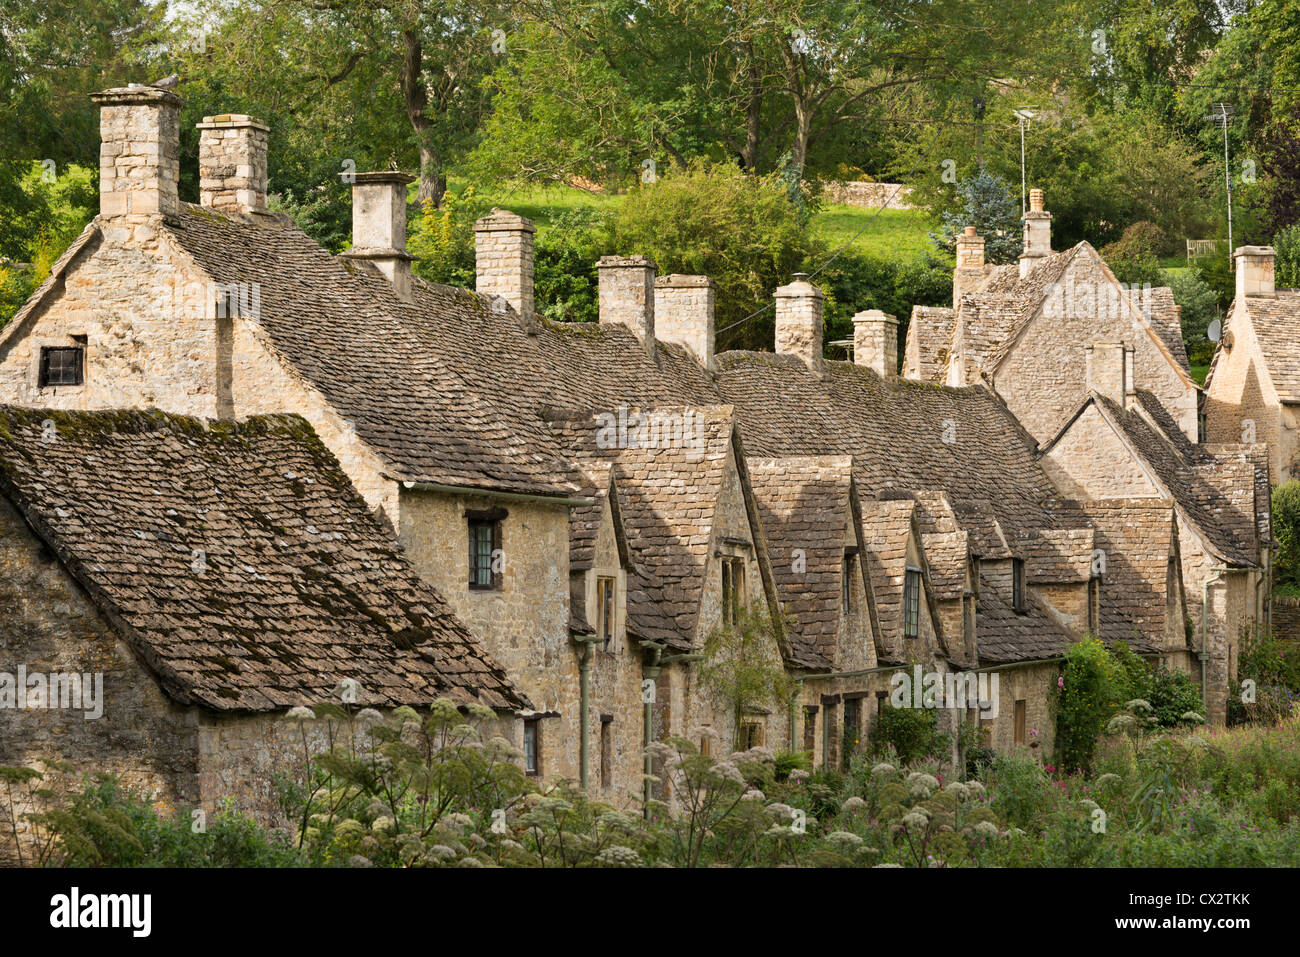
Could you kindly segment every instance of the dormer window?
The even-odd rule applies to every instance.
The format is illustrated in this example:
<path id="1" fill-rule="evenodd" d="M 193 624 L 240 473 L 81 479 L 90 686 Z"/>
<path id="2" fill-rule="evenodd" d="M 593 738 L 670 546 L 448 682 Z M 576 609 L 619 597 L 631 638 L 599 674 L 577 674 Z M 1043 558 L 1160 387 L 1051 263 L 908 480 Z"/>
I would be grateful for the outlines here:
<path id="1" fill-rule="evenodd" d="M 1012 589 L 1013 607 L 1016 612 L 1022 614 L 1027 611 L 1027 601 L 1025 585 L 1025 568 L 1023 559 L 1012 559 Z"/>
<path id="2" fill-rule="evenodd" d="M 71 347 L 41 347 L 38 383 L 40 388 L 82 385 L 84 380 L 84 347 L 79 346 Z"/>

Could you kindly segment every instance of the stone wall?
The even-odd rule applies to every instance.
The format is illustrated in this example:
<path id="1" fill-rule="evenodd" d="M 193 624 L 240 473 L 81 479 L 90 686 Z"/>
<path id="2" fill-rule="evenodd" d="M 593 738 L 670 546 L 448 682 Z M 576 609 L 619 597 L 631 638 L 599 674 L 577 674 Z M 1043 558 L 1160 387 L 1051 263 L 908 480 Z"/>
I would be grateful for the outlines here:
<path id="1" fill-rule="evenodd" d="M 1159 491 L 1150 477 L 1131 454 L 1097 407 L 1092 404 L 1073 424 L 1070 429 L 1041 459 L 1045 472 L 1065 497 L 1084 501 L 1109 498 L 1153 497 L 1159 495 Z"/>
<path id="2" fill-rule="evenodd" d="M 871 209 L 885 208 L 906 210 L 914 208 L 909 202 L 913 190 L 909 187 L 899 184 L 852 181 L 848 182 L 832 182 L 824 184 L 824 195 L 828 202 L 862 208 Z"/>
<path id="3" fill-rule="evenodd" d="M 1300 642 L 1300 598 L 1280 597 L 1274 596 L 1272 600 L 1272 630 L 1275 637 L 1282 640 Z"/>
<path id="4" fill-rule="evenodd" d="M 1196 440 L 1196 391 L 1175 370 L 1146 327 L 1119 298 L 1118 286 L 1095 254 L 1082 249 L 1039 311 L 997 370 L 994 385 L 1018 419 L 1041 444 L 1048 442 L 1067 422 L 1086 398 L 1086 346 L 1098 342 L 1124 342 L 1134 347 L 1135 387 L 1155 394 L 1189 438 Z"/>
<path id="5" fill-rule="evenodd" d="M 1225 326 L 1223 337 L 1205 405 L 1206 439 L 1212 443 L 1267 442 L 1270 450 L 1270 477 L 1273 485 L 1295 476 L 1294 461 L 1298 450 L 1295 412 L 1286 408 L 1285 427 L 1282 407 L 1268 377 L 1262 354 L 1243 305 L 1238 303 Z"/>
<path id="6" fill-rule="evenodd" d="M 93 603 L 58 560 L 31 531 L 7 499 L 0 497 L 0 671 L 16 677 L 20 664 L 30 674 L 102 674 L 101 716 L 87 720 L 85 708 L 0 708 L 0 766 L 36 766 L 45 761 L 66 761 L 79 771 L 113 773 L 127 787 L 172 805 L 198 802 L 196 710 L 178 706 L 163 694 L 154 678 L 104 620 Z M 0 864 L 14 854 L 8 829 L 0 837 Z M 21 802 L 18 815 L 32 809 Z M 7 795 L 0 791 L 0 802 L 7 802 Z"/>

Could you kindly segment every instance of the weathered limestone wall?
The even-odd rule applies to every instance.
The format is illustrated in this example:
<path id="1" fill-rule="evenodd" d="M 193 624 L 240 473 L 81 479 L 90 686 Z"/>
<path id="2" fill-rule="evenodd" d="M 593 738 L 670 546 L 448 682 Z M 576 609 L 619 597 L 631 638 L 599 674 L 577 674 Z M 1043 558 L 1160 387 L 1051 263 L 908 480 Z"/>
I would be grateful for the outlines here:
<path id="1" fill-rule="evenodd" d="M 913 208 L 909 202 L 912 192 L 911 188 L 900 184 L 850 181 L 851 182 L 831 182 L 824 185 L 826 199 L 832 203 L 870 209 L 890 208 L 904 210 Z"/>
<path id="2" fill-rule="evenodd" d="M 655 335 L 658 340 L 684 345 L 706 369 L 711 366 L 715 348 L 715 307 L 716 285 L 708 276 L 675 274 L 656 278 L 654 282 L 654 313 Z"/>
<path id="3" fill-rule="evenodd" d="M 100 615 L 97 608 L 51 552 L 35 537 L 8 500 L 0 497 L 0 671 L 16 676 L 19 664 L 30 674 L 102 674 L 102 716 L 87 721 L 85 708 L 0 709 L 0 765 L 31 766 L 46 760 L 67 761 L 79 770 L 114 773 L 128 789 L 152 793 L 159 800 L 173 804 L 197 802 L 196 711 L 176 705 L 162 693 L 153 677 Z M 0 862 L 13 852 L 6 833 L 0 837 Z"/>
<path id="4" fill-rule="evenodd" d="M 29 406 L 77 410 L 102 408 L 157 407 L 177 414 L 216 417 L 218 404 L 213 361 L 216 354 L 215 287 L 159 229 L 158 219 L 135 223 L 114 219 L 101 222 L 104 238 L 83 251 L 66 273 L 63 292 L 0 346 L 0 401 Z M 44 346 L 81 346 L 85 348 L 84 385 L 40 388 L 38 384 L 40 349 Z"/>
<path id="5" fill-rule="evenodd" d="M 1095 256 L 1078 254 L 1059 283 L 1059 295 L 1049 295 L 1038 316 L 1030 324 L 997 371 L 994 386 L 1027 430 L 1043 445 L 1061 429 L 1086 398 L 1085 348 L 1091 343 L 1122 341 L 1135 347 L 1135 386 L 1155 393 L 1187 436 L 1196 440 L 1196 392 L 1177 373 L 1142 322 L 1118 297 L 1118 289 L 1109 273 Z"/>
<path id="6" fill-rule="evenodd" d="M 206 116 L 197 126 L 200 131 L 199 164 L 200 205 L 228 211 L 258 212 L 266 210 L 267 174 L 267 126 L 246 115 L 236 114 Z"/>
<path id="7" fill-rule="evenodd" d="M 541 720 L 541 776 L 578 779 L 579 731 L 577 720 L 579 685 L 577 649 L 569 639 L 568 509 L 563 506 L 401 489 L 398 537 L 417 572 L 445 597 L 454 613 L 461 619 L 541 713 L 560 715 Z M 469 590 L 467 509 L 482 510 L 505 507 L 501 541 L 504 565 L 500 590 Z"/>
<path id="8" fill-rule="evenodd" d="M 1040 600 L 1055 620 L 1066 630 L 1074 635 L 1081 636 L 1091 629 L 1089 612 L 1090 600 L 1088 582 L 1080 583 L 1054 583 L 1030 584 L 1029 589 L 1031 594 Z"/>
<path id="9" fill-rule="evenodd" d="M 1226 324 L 1210 388 L 1205 400 L 1206 439 L 1213 443 L 1268 442 L 1270 452 L 1270 479 L 1274 485 L 1296 475 L 1298 423 L 1295 409 L 1282 407 L 1268 375 L 1259 345 L 1243 304 L 1238 301 Z"/>
<path id="10" fill-rule="evenodd" d="M 1160 494 L 1151 478 L 1127 450 L 1095 405 L 1091 405 L 1073 424 L 1071 428 L 1041 459 L 1045 472 L 1065 497 L 1086 500 L 1156 496 Z"/>
<path id="11" fill-rule="evenodd" d="M 1022 699 L 1026 706 L 1025 739 L 1022 746 L 1038 760 L 1049 760 L 1054 747 L 1054 731 L 1055 723 L 1052 711 L 1053 691 L 1061 669 L 1055 663 L 1000 670 L 992 669 L 998 676 L 999 707 L 997 717 L 980 723 L 988 729 L 989 746 L 1002 753 L 1010 753 L 1018 749 L 1015 740 L 1015 702 Z"/>
<path id="12" fill-rule="evenodd" d="M 477 221 L 475 225 L 476 263 L 476 291 L 487 296 L 502 296 L 523 318 L 529 318 L 534 312 L 534 243 L 535 226 L 529 220 L 506 211 L 494 210 L 492 214 Z"/>

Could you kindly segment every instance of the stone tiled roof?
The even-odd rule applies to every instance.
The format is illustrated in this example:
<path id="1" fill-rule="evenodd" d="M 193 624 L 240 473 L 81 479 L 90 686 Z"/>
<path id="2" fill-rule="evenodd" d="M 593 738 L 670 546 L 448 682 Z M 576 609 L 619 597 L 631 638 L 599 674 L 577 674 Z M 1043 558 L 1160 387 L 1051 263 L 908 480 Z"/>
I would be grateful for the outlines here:
<path id="1" fill-rule="evenodd" d="M 1064 653 L 1074 640 L 1038 602 L 1031 592 L 1027 595 L 1024 611 L 1017 612 L 991 581 L 987 573 L 982 571 L 976 612 L 980 664 L 1008 663 L 1056 657 Z"/>
<path id="2" fill-rule="evenodd" d="M 1123 409 L 1108 398 L 1094 395 L 1093 399 L 1126 438 L 1129 444 L 1155 474 L 1166 493 L 1174 498 L 1191 526 L 1224 561 L 1237 566 L 1254 567 L 1258 562 L 1256 545 L 1255 470 L 1253 462 L 1239 456 L 1218 457 L 1206 448 L 1177 437 L 1157 419 L 1150 419 L 1135 408 Z M 1138 393 L 1142 409 L 1162 412 L 1157 401 Z"/>
<path id="3" fill-rule="evenodd" d="M 1083 242 L 1070 250 L 1045 256 L 1038 260 L 1024 277 L 1008 271 L 999 274 L 972 296 L 963 298 L 958 323 L 963 339 L 964 356 L 976 367 L 990 372 L 1000 364 L 1081 249 L 1088 245 Z"/>
<path id="4" fill-rule="evenodd" d="M 982 388 L 945 388 L 898 379 L 886 381 L 867 368 L 841 362 L 826 362 L 826 376 L 817 379 L 796 357 L 734 351 L 717 357 L 719 392 L 734 405 L 751 455 L 776 456 L 837 454 L 853 456 L 856 482 L 863 494 L 881 494 L 891 490 L 943 490 L 964 526 L 968 520 L 996 521 L 1009 537 L 1023 529 L 1081 527 L 1071 507 L 1061 501 L 1037 460 L 1034 443 L 999 398 Z"/>
<path id="5" fill-rule="evenodd" d="M 1096 528 L 1096 546 L 1104 557 L 1104 572 L 1101 585 L 1101 637 L 1108 642 L 1124 639 L 1134 651 L 1145 654 L 1165 649 L 1167 628 L 1174 624 L 1179 635 L 1183 634 L 1183 621 L 1168 622 L 1170 562 L 1178 539 L 1173 500 L 1153 498 L 1104 499 L 1080 505 Z"/>
<path id="6" fill-rule="evenodd" d="M 1281 400 L 1285 402 L 1300 402 L 1300 350 L 1295 346 L 1300 340 L 1300 290 L 1278 289 L 1275 297 L 1247 297 L 1245 304 L 1271 380 Z"/>
<path id="7" fill-rule="evenodd" d="M 866 564 L 870 574 L 882 636 L 882 644 L 891 663 L 904 662 L 902 607 L 905 576 L 907 565 L 907 545 L 916 528 L 913 521 L 914 502 L 909 498 L 889 500 L 862 500 L 861 507 L 863 537 L 867 550 Z"/>
<path id="8" fill-rule="evenodd" d="M 1091 578 L 1094 544 L 1094 531 L 1090 528 L 1072 529 L 1045 529 L 1033 531 L 1016 542 L 1016 550 L 1025 561 L 1025 572 L 1028 583 L 1036 584 L 1086 583 Z"/>
<path id="9" fill-rule="evenodd" d="M 213 423 L 152 412 L 58 412 L 0 407 L 0 487 L 177 701 L 220 711 L 264 711 L 326 700 L 343 678 L 359 681 L 358 702 L 380 706 L 427 704 L 442 696 L 511 710 L 528 704 L 433 589 L 419 578 L 390 534 L 371 515 L 335 460 L 305 421 L 294 416 L 255 417 L 242 424 Z"/>
<path id="10" fill-rule="evenodd" d="M 1156 287 L 1151 290 L 1147 303 L 1148 308 L 1148 320 L 1176 363 L 1186 374 L 1190 375 L 1190 366 L 1182 334 L 1180 312 L 1169 287 Z M 1141 307 L 1136 305 L 1139 290 L 1128 290 L 1129 298 L 1141 312 Z"/>
<path id="11" fill-rule="evenodd" d="M 629 631 L 639 638 L 662 642 L 679 650 L 693 647 L 714 519 L 734 438 L 734 419 L 729 406 L 705 407 L 662 407 L 649 410 L 629 409 L 628 416 L 642 412 L 662 416 L 680 416 L 689 412 L 699 424 L 689 442 L 666 442 L 654 447 L 602 447 L 596 414 L 581 411 L 545 410 L 548 424 L 560 447 L 587 471 L 604 462 L 614 477 L 619 515 L 627 535 L 631 568 L 628 575 L 627 617 Z M 575 548 L 571 525 L 571 551 Z"/>
<path id="12" fill-rule="evenodd" d="M 941 601 L 962 599 L 967 583 L 967 571 L 970 559 L 968 533 L 963 530 L 946 533 L 923 533 L 922 538 L 923 549 L 926 557 L 935 599 Z"/>
<path id="13" fill-rule="evenodd" d="M 925 382 L 942 383 L 945 379 L 956 318 L 956 310 L 949 307 L 914 306 L 908 328 L 906 349 L 909 358 L 914 356 L 916 360 L 916 379 Z"/>
<path id="14" fill-rule="evenodd" d="M 256 284 L 258 309 L 255 321 L 269 345 L 318 391 L 390 465 L 396 478 L 542 494 L 571 494 L 567 464 L 555 455 L 536 416 L 515 417 L 467 386 L 462 368 L 445 363 L 441 343 L 429 333 L 434 327 L 492 315 L 482 297 L 449 287 L 421 286 L 420 309 L 398 299 L 390 283 L 370 264 L 336 259 L 285 218 L 234 216 L 186 205 L 176 219 L 166 221 L 169 234 L 218 282 Z"/>
<path id="15" fill-rule="evenodd" d="M 791 637 L 805 659 L 830 668 L 836 659 L 836 642 L 842 606 L 842 577 L 846 536 L 851 525 L 852 459 L 847 456 L 751 458 L 746 461 L 767 544 L 778 596 L 796 631 Z M 862 577 L 869 596 L 872 589 L 868 578 Z M 860 562 L 856 565 L 862 575 L 865 565 Z"/>

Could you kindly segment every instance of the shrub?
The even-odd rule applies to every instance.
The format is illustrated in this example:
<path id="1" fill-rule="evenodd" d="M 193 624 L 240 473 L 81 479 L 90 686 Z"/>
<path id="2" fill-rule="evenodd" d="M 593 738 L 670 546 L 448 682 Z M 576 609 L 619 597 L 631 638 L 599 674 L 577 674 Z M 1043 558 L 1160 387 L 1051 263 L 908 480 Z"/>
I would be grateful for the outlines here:
<path id="1" fill-rule="evenodd" d="M 1150 283 L 1157 286 L 1164 280 L 1158 259 L 1168 243 L 1166 235 L 1159 227 L 1149 222 L 1139 221 L 1126 228 L 1120 239 L 1103 247 L 1100 253 L 1119 281 L 1135 285 Z"/>
<path id="2" fill-rule="evenodd" d="M 1279 485 L 1273 492 L 1271 501 L 1272 507 L 1274 536 L 1278 544 L 1275 560 L 1275 568 L 1278 582 L 1282 584 L 1300 585 L 1300 481 L 1292 479 Z"/>
<path id="3" fill-rule="evenodd" d="M 408 248 L 417 259 L 412 268 L 417 275 L 429 281 L 473 289 L 476 283 L 474 222 L 489 212 L 488 205 L 477 197 L 472 185 L 458 194 L 445 192 L 441 208 L 434 206 L 431 200 L 424 201 L 422 213 L 408 237 Z"/>
<path id="4" fill-rule="evenodd" d="M 900 765 L 905 766 L 921 759 L 934 756 L 943 750 L 947 738 L 938 731 L 937 716 L 934 710 L 922 708 L 896 708 L 892 706 L 881 710 L 872 738 L 873 750 L 879 752 L 886 747 L 891 747 L 895 752 Z"/>
<path id="5" fill-rule="evenodd" d="M 1176 304 L 1182 309 L 1180 315 L 1183 339 L 1191 364 L 1205 365 L 1210 362 L 1216 344 L 1209 340 L 1207 333 L 1210 322 L 1219 317 L 1220 313 L 1215 293 L 1205 281 L 1196 267 L 1166 271 L 1163 275 L 1165 284 L 1169 286 Z"/>
<path id="6" fill-rule="evenodd" d="M 1066 664 L 1056 697 L 1056 746 L 1057 764 L 1065 770 L 1086 770 L 1090 765 L 1096 742 L 1107 721 L 1116 712 L 1126 679 L 1125 673 L 1100 641 L 1094 637 L 1087 637 L 1071 646 L 1065 654 Z"/>
<path id="7" fill-rule="evenodd" d="M 1275 265 L 1275 282 L 1278 288 L 1300 288 L 1300 223 L 1294 223 L 1276 232 L 1272 244 L 1276 252 Z"/>

